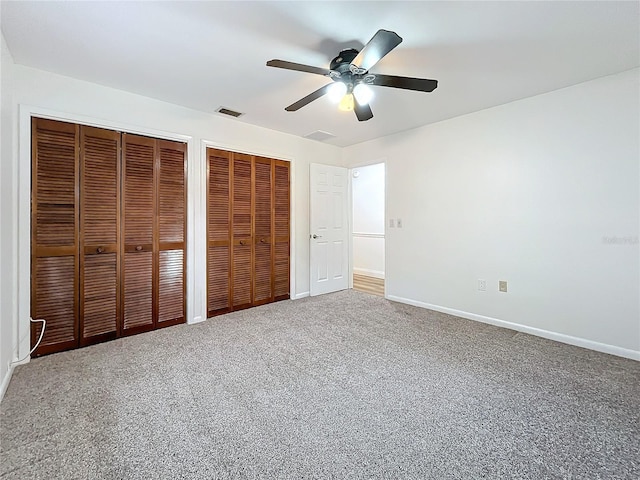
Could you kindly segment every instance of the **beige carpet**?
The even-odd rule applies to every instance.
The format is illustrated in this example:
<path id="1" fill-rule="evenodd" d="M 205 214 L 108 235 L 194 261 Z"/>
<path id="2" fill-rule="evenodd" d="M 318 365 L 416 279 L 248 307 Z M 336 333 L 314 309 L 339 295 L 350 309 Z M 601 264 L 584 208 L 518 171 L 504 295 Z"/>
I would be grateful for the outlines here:
<path id="1" fill-rule="evenodd" d="M 640 363 L 388 301 L 383 298 L 348 290 L 339 293 L 274 304 L 221 316 L 193 326 L 183 325 L 41 358 L 17 368 L 0 408 L 0 478 L 5 479 L 331 479 L 637 479 L 640 475 Z"/>

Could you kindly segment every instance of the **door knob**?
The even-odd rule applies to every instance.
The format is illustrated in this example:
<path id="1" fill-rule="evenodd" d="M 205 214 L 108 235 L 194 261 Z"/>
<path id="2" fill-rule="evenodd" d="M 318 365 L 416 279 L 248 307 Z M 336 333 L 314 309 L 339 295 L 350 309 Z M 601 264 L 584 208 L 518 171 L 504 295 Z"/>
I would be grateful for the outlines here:
<path id="1" fill-rule="evenodd" d="M 313 239 L 322 238 L 322 236 L 320 235 L 313 234 L 312 237 Z"/>

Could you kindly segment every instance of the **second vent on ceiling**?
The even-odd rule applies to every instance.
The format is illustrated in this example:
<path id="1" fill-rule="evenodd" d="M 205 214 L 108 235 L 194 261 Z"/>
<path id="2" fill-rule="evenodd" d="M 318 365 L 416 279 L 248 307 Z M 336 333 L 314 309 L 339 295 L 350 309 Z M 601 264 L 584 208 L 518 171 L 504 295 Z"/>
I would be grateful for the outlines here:
<path id="1" fill-rule="evenodd" d="M 319 141 L 323 141 L 327 140 L 331 138 L 335 138 L 337 136 L 325 131 L 318 130 L 316 131 L 303 136 L 305 138 Z"/>

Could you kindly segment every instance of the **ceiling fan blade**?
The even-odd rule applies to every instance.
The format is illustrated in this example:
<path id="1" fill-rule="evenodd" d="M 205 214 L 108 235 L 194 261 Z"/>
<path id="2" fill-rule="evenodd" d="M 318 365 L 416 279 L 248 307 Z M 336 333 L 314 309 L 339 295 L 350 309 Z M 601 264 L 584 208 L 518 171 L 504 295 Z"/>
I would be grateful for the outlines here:
<path id="1" fill-rule="evenodd" d="M 402 38 L 394 32 L 380 29 L 363 48 L 350 64 L 360 68 L 361 74 L 367 71 L 372 67 L 386 55 L 402 42 Z"/>
<path id="2" fill-rule="evenodd" d="M 305 106 L 315 100 L 321 97 L 327 93 L 328 89 L 332 84 L 331 83 L 324 86 L 301 99 L 285 108 L 285 110 L 290 112 L 295 111 Z"/>
<path id="3" fill-rule="evenodd" d="M 390 87 L 427 92 L 431 92 L 437 88 L 438 82 L 437 80 L 407 77 L 375 74 L 371 84 L 373 85 Z"/>
<path id="4" fill-rule="evenodd" d="M 354 101 L 354 111 L 359 121 L 366 121 L 373 118 L 373 114 L 369 104 L 361 105 L 356 101 Z"/>
<path id="5" fill-rule="evenodd" d="M 267 62 L 266 64 L 267 66 L 291 70 L 321 75 L 325 76 L 329 76 L 330 69 L 328 69 L 300 64 L 292 62 L 281 60 L 275 59 Z"/>

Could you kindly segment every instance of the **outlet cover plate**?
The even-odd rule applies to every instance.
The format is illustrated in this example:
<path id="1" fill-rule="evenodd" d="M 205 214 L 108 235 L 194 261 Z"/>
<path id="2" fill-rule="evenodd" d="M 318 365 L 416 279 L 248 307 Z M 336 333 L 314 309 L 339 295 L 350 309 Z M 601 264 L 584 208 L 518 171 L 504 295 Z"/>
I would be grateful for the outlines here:
<path id="1" fill-rule="evenodd" d="M 486 280 L 482 279 L 478 279 L 478 287 L 477 287 L 479 291 L 486 291 Z"/>

